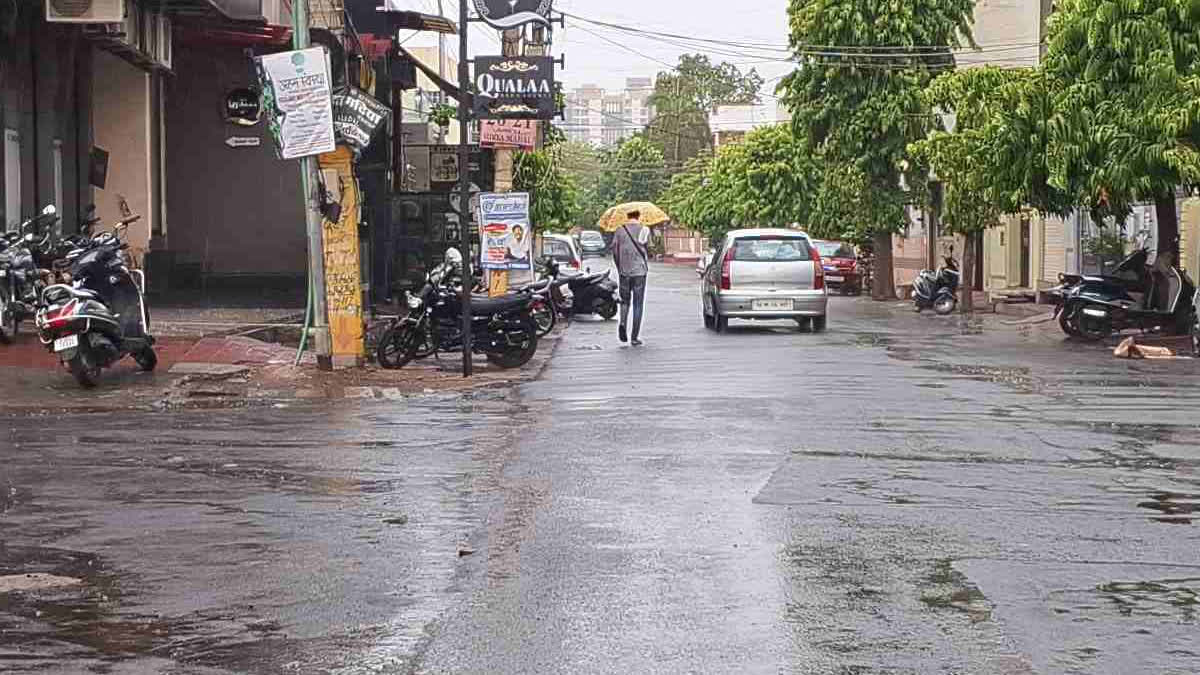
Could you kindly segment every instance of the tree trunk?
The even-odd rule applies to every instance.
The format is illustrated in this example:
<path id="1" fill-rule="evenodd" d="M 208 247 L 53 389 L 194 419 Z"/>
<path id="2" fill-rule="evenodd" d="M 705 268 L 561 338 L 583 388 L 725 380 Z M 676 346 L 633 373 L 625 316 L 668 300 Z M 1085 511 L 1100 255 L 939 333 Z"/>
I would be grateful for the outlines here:
<path id="1" fill-rule="evenodd" d="M 964 237 L 964 243 L 963 258 L 960 266 L 961 274 L 960 283 L 961 281 L 962 298 L 960 306 L 963 314 L 970 314 L 974 309 L 973 305 L 975 268 L 974 262 L 975 258 L 976 238 L 975 233 L 967 233 Z"/>
<path id="2" fill-rule="evenodd" d="M 1157 226 L 1157 252 L 1170 252 L 1177 265 L 1180 261 L 1179 254 L 1179 227 L 1174 194 L 1158 197 L 1155 202 Z"/>
<path id="3" fill-rule="evenodd" d="M 896 294 L 893 267 L 892 244 L 892 236 L 890 232 L 882 232 L 873 234 L 874 252 L 874 265 L 872 285 L 872 296 L 874 300 L 896 300 Z"/>

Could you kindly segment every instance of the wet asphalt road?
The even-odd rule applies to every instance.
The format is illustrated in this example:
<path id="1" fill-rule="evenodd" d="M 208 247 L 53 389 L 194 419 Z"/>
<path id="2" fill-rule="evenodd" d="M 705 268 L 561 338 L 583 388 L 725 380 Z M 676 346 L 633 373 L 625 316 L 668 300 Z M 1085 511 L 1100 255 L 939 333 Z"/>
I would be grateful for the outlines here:
<path id="1" fill-rule="evenodd" d="M 516 391 L 482 391 L 469 396 L 249 410 L 0 420 L 0 575 L 46 571 L 83 580 L 81 585 L 36 593 L 0 593 L 0 672 L 86 673 L 1192 673 L 1200 670 L 1196 641 L 1200 564 L 1194 511 L 1200 510 L 1197 364 L 1191 361 L 1116 361 L 1103 348 L 1064 342 L 1052 328 L 914 315 L 889 303 L 834 297 L 828 333 L 801 333 L 787 324 L 735 324 L 726 336 L 703 330 L 692 270 L 662 267 L 651 277 L 645 347 L 618 347 L 613 324 L 576 321 L 541 379 Z"/>

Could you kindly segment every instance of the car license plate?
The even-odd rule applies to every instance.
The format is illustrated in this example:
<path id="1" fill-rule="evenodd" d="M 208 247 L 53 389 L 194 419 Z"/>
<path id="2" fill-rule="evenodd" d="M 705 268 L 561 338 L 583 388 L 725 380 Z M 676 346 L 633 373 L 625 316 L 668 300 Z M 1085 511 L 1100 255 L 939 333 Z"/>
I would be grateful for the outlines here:
<path id="1" fill-rule="evenodd" d="M 753 300 L 752 307 L 754 311 L 790 311 L 794 308 L 791 300 L 783 299 L 765 299 L 763 300 Z"/>
<path id="2" fill-rule="evenodd" d="M 827 275 L 827 281 L 834 282 L 844 282 L 845 279 L 844 276 L 834 275 Z"/>
<path id="3" fill-rule="evenodd" d="M 54 352 L 60 352 L 69 349 L 77 348 L 79 344 L 79 335 L 71 335 L 59 338 L 54 341 Z"/>

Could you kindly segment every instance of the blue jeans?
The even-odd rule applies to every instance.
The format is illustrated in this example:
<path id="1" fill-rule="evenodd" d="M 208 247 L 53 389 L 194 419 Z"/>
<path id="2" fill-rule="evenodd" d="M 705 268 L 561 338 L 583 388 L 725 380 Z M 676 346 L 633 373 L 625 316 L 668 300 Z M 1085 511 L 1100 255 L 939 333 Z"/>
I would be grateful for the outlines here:
<path id="1" fill-rule="evenodd" d="M 630 306 L 633 306 L 633 325 L 631 333 L 632 339 L 637 339 L 639 335 L 643 316 L 646 285 L 646 275 L 630 276 L 620 275 L 619 280 L 619 290 L 621 302 L 620 315 L 620 324 L 623 328 L 627 323 Z"/>

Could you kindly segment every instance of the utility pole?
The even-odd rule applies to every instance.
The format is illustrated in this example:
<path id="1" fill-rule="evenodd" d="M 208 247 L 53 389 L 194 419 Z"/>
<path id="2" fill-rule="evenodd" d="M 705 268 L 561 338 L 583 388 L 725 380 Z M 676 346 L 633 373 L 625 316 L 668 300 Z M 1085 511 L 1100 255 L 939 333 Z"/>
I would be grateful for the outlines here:
<path id="1" fill-rule="evenodd" d="M 307 229 L 309 260 L 309 289 L 312 318 L 311 330 L 319 369 L 332 371 L 331 342 L 328 321 L 325 274 L 322 221 L 319 206 L 317 163 L 315 156 L 307 156 L 300 159 L 301 178 Z M 293 7 L 293 48 L 298 51 L 310 47 L 308 0 L 298 0 Z"/>
<path id="2" fill-rule="evenodd" d="M 458 72 L 459 98 L 458 119 L 460 128 L 458 153 L 459 167 L 459 210 L 462 262 L 462 283 L 461 296 L 463 352 L 463 377 L 471 377 L 473 373 L 472 352 L 472 322 L 471 296 L 473 285 L 472 266 L 474 259 L 471 247 L 473 233 L 471 223 L 468 130 L 469 117 L 470 81 L 468 46 L 468 27 L 469 21 L 468 0 L 459 0 L 459 32 L 460 36 Z"/>

